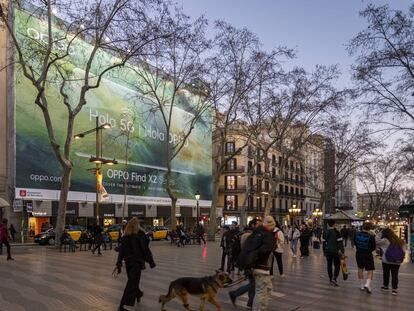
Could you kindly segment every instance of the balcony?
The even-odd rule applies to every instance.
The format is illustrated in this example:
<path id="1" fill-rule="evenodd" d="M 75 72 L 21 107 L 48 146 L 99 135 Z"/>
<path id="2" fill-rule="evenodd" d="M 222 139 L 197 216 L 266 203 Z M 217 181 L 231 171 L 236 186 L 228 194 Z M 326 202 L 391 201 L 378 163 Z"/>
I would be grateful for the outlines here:
<path id="1" fill-rule="evenodd" d="M 278 165 L 277 161 L 272 161 L 271 164 L 273 167 L 277 167 Z"/>
<path id="2" fill-rule="evenodd" d="M 237 166 L 235 167 L 226 167 L 224 171 L 224 173 L 244 173 L 245 171 L 245 166 Z"/>
<path id="3" fill-rule="evenodd" d="M 247 189 L 246 186 L 238 186 L 237 188 L 233 189 L 229 189 L 223 186 L 220 186 L 219 188 L 219 192 L 224 193 L 242 193 L 246 192 Z"/>

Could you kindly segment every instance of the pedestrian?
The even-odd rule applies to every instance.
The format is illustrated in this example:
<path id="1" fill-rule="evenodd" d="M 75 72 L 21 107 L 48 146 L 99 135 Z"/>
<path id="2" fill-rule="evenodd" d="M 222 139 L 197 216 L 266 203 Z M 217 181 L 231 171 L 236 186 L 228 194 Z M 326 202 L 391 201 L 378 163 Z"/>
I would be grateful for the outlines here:
<path id="1" fill-rule="evenodd" d="M 119 274 L 124 260 L 125 264 L 128 279 L 120 304 L 118 311 L 126 311 L 125 306 L 134 306 L 136 301 L 139 303 L 144 294 L 139 287 L 142 269 L 145 269 L 145 263 L 148 262 L 151 268 L 155 268 L 155 263 L 151 252 L 149 248 L 149 241 L 146 236 L 144 231 L 141 227 L 137 218 L 133 217 L 127 224 L 124 235 L 121 240 L 115 271 Z"/>
<path id="2" fill-rule="evenodd" d="M 236 299 L 241 296 L 247 292 L 248 296 L 247 308 L 251 309 L 252 307 L 255 294 L 255 285 L 253 273 L 249 268 L 243 272 L 248 280 L 248 284 L 241 286 L 235 290 L 229 292 L 230 299 L 235 307 L 236 305 Z M 255 218 L 249 222 L 249 225 L 244 230 L 240 237 L 241 248 L 242 250 L 248 237 L 252 234 L 253 230 L 257 228 L 262 225 L 261 219 Z"/>
<path id="3" fill-rule="evenodd" d="M 276 225 L 272 216 L 266 216 L 264 219 L 263 224 L 255 229 L 251 235 L 247 238 L 240 255 L 237 263 L 238 263 L 239 268 L 252 269 L 255 285 L 255 294 L 253 302 L 253 311 L 263 311 L 267 310 L 268 301 L 272 290 L 272 285 L 270 273 L 272 257 L 276 242 L 273 233 L 273 231 Z"/>
<path id="4" fill-rule="evenodd" d="M 355 236 L 357 231 L 356 230 L 355 226 L 353 224 L 349 230 L 348 236 L 351 243 L 351 247 L 354 248 L 355 246 Z"/>
<path id="5" fill-rule="evenodd" d="M 311 237 L 311 233 L 307 225 L 303 222 L 301 226 L 300 235 L 299 240 L 300 238 L 300 246 L 301 258 L 308 257 L 309 255 L 309 245 Z"/>
<path id="6" fill-rule="evenodd" d="M 69 251 L 75 251 L 76 247 L 76 243 L 69 234 L 67 229 L 65 229 L 60 237 L 61 246 L 62 245 L 68 245 L 69 247 Z"/>
<path id="7" fill-rule="evenodd" d="M 92 249 L 92 253 L 95 254 L 95 251 L 98 250 L 98 255 L 102 255 L 101 251 L 102 241 L 103 243 L 102 229 L 100 225 L 99 224 L 95 224 L 93 228 L 93 232 L 94 238 L 95 247 Z"/>
<path id="8" fill-rule="evenodd" d="M 15 237 L 17 232 L 14 226 L 12 225 L 14 224 L 10 224 L 9 230 L 10 234 L 11 237 L 13 242 L 17 241 L 16 240 Z"/>
<path id="9" fill-rule="evenodd" d="M 349 234 L 349 231 L 345 224 L 340 232 L 341 235 L 343 239 L 345 249 L 347 247 L 347 243 Z"/>
<path id="10" fill-rule="evenodd" d="M 270 275 L 273 276 L 273 270 L 275 258 L 277 263 L 280 276 L 280 277 L 284 278 L 282 257 L 284 249 L 284 243 L 285 243 L 283 230 L 281 229 L 280 225 L 277 220 L 276 222 L 276 226 L 273 232 L 276 241 L 276 245 L 273 253 L 272 262 L 272 266 L 270 271 Z"/>
<path id="11" fill-rule="evenodd" d="M 10 239 L 7 228 L 8 220 L 7 218 L 3 218 L 1 223 L 0 224 L 0 246 L 2 249 L 2 245 L 4 244 L 6 245 L 7 253 L 7 260 L 14 260 L 11 256 L 11 251 L 10 242 L 9 244 Z"/>
<path id="12" fill-rule="evenodd" d="M 293 224 L 289 231 L 289 238 L 290 248 L 292 252 L 292 257 L 296 259 L 298 239 L 300 238 L 300 232 L 298 228 L 297 224 Z"/>
<path id="13" fill-rule="evenodd" d="M 224 226 L 223 229 L 223 233 L 221 239 L 220 246 L 222 249 L 222 253 L 220 270 L 223 271 L 224 271 L 227 257 L 227 253 L 226 236 L 231 228 L 228 226 Z"/>
<path id="14" fill-rule="evenodd" d="M 343 239 L 340 233 L 336 228 L 335 220 L 329 218 L 328 223 L 328 229 L 324 233 L 323 238 L 325 242 L 324 245 L 324 252 L 326 256 L 327 262 L 327 269 L 330 282 L 333 286 L 338 286 L 338 282 L 337 279 L 339 275 L 340 271 L 340 264 L 341 257 L 344 253 Z M 334 267 L 334 274 L 332 268 L 332 264 Z"/>
<path id="15" fill-rule="evenodd" d="M 320 226 L 318 225 L 316 225 L 316 227 L 314 231 L 314 235 L 315 237 L 319 242 L 320 244 L 322 241 L 322 230 Z"/>
<path id="16" fill-rule="evenodd" d="M 237 222 L 233 221 L 229 231 L 226 233 L 225 238 L 225 251 L 227 255 L 227 267 L 224 271 L 230 273 L 235 270 L 235 259 L 236 261 L 238 254 L 234 252 L 237 248 L 237 243 L 240 243 L 239 238 L 239 231 L 237 226 Z"/>
<path id="17" fill-rule="evenodd" d="M 283 226 L 284 238 L 285 243 L 288 244 L 289 244 L 289 238 L 288 238 L 289 236 L 290 226 Z"/>
<path id="18" fill-rule="evenodd" d="M 203 241 L 205 247 L 206 244 L 206 241 L 204 237 L 205 232 L 204 228 L 202 224 L 198 224 L 197 231 L 197 236 L 198 244 L 201 245 L 201 241 Z"/>
<path id="19" fill-rule="evenodd" d="M 365 222 L 362 227 L 362 231 L 357 232 L 355 237 L 356 255 L 356 260 L 358 268 L 358 276 L 360 283 L 360 289 L 365 291 L 371 295 L 372 289 L 371 285 L 373 277 L 373 272 L 375 269 L 374 260 L 372 252 L 376 250 L 376 246 L 374 234 L 370 231 L 374 226 L 369 222 Z M 367 279 L 364 283 L 364 270 L 368 271 L 367 272 Z"/>
<path id="20" fill-rule="evenodd" d="M 383 291 L 388 291 L 389 289 L 390 273 L 393 281 L 391 283 L 392 287 L 392 295 L 398 295 L 398 274 L 401 263 L 404 261 L 405 253 L 405 245 L 404 241 L 397 236 L 391 229 L 387 228 L 377 235 L 376 241 L 376 245 L 383 250 L 382 260 L 383 274 L 383 286 L 381 287 Z"/>
<path id="21" fill-rule="evenodd" d="M 124 219 L 119 227 L 118 240 L 118 244 L 119 244 L 123 235 L 124 235 L 126 226 L 128 222 L 126 219 Z"/>

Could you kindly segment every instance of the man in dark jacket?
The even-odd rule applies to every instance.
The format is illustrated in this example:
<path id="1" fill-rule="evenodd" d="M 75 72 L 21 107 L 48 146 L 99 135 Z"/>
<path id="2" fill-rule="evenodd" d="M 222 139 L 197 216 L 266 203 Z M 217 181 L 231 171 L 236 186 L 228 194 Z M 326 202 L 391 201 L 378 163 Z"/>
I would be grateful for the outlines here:
<path id="1" fill-rule="evenodd" d="M 95 247 L 92 249 L 92 253 L 95 254 L 95 251 L 98 250 L 98 255 L 102 255 L 101 250 L 101 246 L 103 241 L 102 230 L 101 226 L 97 224 L 95 224 L 93 228 L 93 232 L 94 238 Z"/>
<path id="2" fill-rule="evenodd" d="M 345 226 L 347 225 L 344 225 L 340 232 L 341 235 L 343 239 L 344 243 L 344 247 L 347 247 L 347 243 L 349 236 L 349 229 Z"/>
<path id="3" fill-rule="evenodd" d="M 328 229 L 324 233 L 323 237 L 325 242 L 325 248 L 324 250 L 326 255 L 327 263 L 327 268 L 330 282 L 335 286 L 338 286 L 337 278 L 338 278 L 340 270 L 340 260 L 341 256 L 344 252 L 343 240 L 340 233 L 335 226 L 335 220 L 330 219 L 328 222 Z M 332 263 L 334 266 L 334 275 L 332 272 Z"/>
<path id="4" fill-rule="evenodd" d="M 258 311 L 263 311 L 267 310 L 268 299 L 269 299 L 272 289 L 272 285 L 270 273 L 272 257 L 276 244 L 275 236 L 272 233 L 275 227 L 275 222 L 272 216 L 266 216 L 263 221 L 263 225 L 255 229 L 251 235 L 247 238 L 242 250 L 240 257 L 244 256 L 246 257 L 255 258 L 251 264 L 251 270 L 252 268 L 255 284 L 255 296 L 253 304 L 253 310 Z M 243 259 L 241 257 L 240 263 Z"/>
<path id="5" fill-rule="evenodd" d="M 300 233 L 300 241 L 301 245 L 300 246 L 301 258 L 308 257 L 309 255 L 309 245 L 312 234 L 307 225 L 305 224 L 307 223 L 302 223 Z"/>

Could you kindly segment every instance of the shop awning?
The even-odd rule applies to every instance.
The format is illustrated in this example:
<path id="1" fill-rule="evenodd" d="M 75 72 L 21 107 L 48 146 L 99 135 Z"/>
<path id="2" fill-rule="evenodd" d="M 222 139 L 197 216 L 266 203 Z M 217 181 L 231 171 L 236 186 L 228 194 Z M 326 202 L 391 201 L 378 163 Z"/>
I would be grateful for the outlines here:
<path id="1" fill-rule="evenodd" d="M 0 208 L 3 208 L 10 207 L 10 204 L 4 199 L 0 197 Z"/>

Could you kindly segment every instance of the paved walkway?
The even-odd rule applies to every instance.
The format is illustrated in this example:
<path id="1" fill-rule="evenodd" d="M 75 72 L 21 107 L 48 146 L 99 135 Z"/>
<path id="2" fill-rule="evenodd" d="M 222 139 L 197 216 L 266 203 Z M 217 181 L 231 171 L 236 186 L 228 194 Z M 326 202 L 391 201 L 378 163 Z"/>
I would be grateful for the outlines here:
<path id="1" fill-rule="evenodd" d="M 106 250 L 101 258 L 88 252 L 60 253 L 55 250 L 37 246 L 30 248 L 16 248 L 14 253 L 15 261 L 7 262 L 4 255 L 0 256 L 0 311 L 45 311 L 49 310 L 70 311 L 96 310 L 103 311 L 116 311 L 126 279 L 124 273 L 116 279 L 110 276 L 115 262 L 116 252 Z M 283 256 L 287 278 L 281 279 L 277 274 L 273 281 L 274 289 L 269 310 L 299 310 L 314 311 L 333 310 L 338 311 L 359 310 L 363 311 L 394 310 L 402 311 L 414 310 L 414 264 L 405 264 L 401 267 L 399 296 L 395 297 L 380 291 L 382 275 L 378 261 L 374 282 L 374 290 L 371 296 L 358 289 L 353 252 L 348 248 L 350 276 L 348 281 L 342 281 L 337 289 L 328 284 L 325 271 L 325 261 L 320 250 L 312 250 L 310 257 L 305 259 L 292 259 L 288 253 Z M 170 281 L 180 276 L 201 276 L 213 274 L 220 260 L 218 243 L 209 243 L 208 247 L 190 246 L 179 248 L 172 246 L 165 242 L 152 242 L 152 249 L 158 266 L 152 270 L 148 269 L 143 273 L 142 288 L 145 293 L 142 303 L 131 310 L 149 311 L 160 310 L 158 296 L 166 293 Z M 219 301 L 224 311 L 245 310 L 247 297 L 241 297 L 238 301 L 239 308 L 233 308 L 228 298 L 228 289 L 219 291 Z M 167 310 L 176 311 L 185 309 L 178 303 L 174 301 L 167 305 Z M 192 299 L 189 304 L 198 311 L 198 300 Z M 214 307 L 207 305 L 206 310 L 213 311 Z"/>

